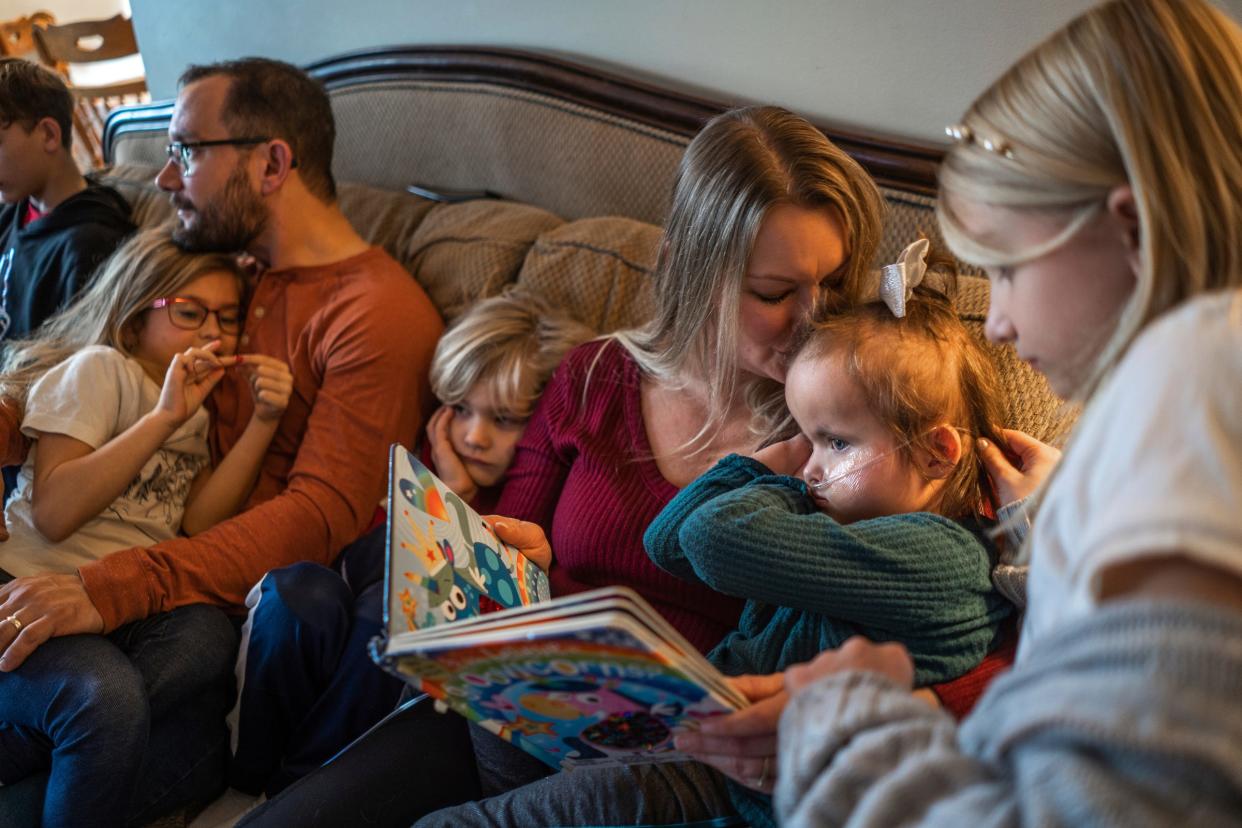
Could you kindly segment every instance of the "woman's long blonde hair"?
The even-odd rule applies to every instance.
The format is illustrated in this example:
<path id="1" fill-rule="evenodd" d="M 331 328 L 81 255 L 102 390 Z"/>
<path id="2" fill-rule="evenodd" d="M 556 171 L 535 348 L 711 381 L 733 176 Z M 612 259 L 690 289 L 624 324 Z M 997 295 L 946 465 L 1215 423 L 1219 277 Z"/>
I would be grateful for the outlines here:
<path id="1" fill-rule="evenodd" d="M 707 423 L 687 445 L 701 449 L 725 420 L 728 406 L 738 391 L 737 367 L 739 303 L 752 246 L 767 211 L 779 204 L 835 209 L 844 229 L 847 255 L 844 289 L 852 295 L 872 261 L 881 238 L 883 202 L 876 185 L 862 167 L 803 118 L 776 106 L 759 106 L 733 110 L 713 118 L 691 142 L 681 160 L 663 240 L 653 276 L 657 311 L 654 319 L 643 328 L 614 334 L 646 373 L 666 383 L 677 383 L 687 368 L 699 372 L 709 394 Z M 752 431 L 763 435 L 788 420 L 780 383 L 758 380 L 745 390 L 753 412 Z"/>
<path id="2" fill-rule="evenodd" d="M 965 231 L 951 210 L 955 200 L 1064 214 L 1065 230 L 1051 245 L 1064 241 L 1103 204 L 1114 187 L 1130 184 L 1137 204 L 1141 254 L 1136 289 L 1121 312 L 1114 330 L 1101 332 L 1101 348 L 1087 366 L 1075 398 L 1088 398 L 1141 330 L 1156 317 L 1198 293 L 1242 284 L 1242 30 L 1224 14 L 1202 0 L 1116 0 L 1087 11 L 1021 59 L 971 105 L 962 121 L 967 137 L 949 150 L 942 167 L 938 214 L 945 238 L 959 258 L 984 266 L 1015 264 L 1040 252 L 990 249 Z"/>
<path id="3" fill-rule="evenodd" d="M 167 226 L 138 232 L 118 248 L 104 264 L 91 285 L 68 307 L 49 319 L 27 338 L 9 343 L 0 371 L 0 396 L 8 397 L 24 406 L 29 388 L 51 368 L 89 345 L 108 345 L 130 356 L 136 343 L 140 317 L 156 299 L 173 296 L 186 285 L 203 275 L 223 271 L 237 278 L 240 290 L 244 285 L 244 274 L 233 255 L 184 252 L 175 244 Z"/>

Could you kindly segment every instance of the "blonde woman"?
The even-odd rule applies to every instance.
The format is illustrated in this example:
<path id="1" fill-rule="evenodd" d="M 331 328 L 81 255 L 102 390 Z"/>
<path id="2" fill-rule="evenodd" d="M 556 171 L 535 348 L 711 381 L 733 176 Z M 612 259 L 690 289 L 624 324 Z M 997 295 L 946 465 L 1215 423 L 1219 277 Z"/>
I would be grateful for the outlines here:
<path id="1" fill-rule="evenodd" d="M 957 141 L 943 164 L 940 216 L 946 236 L 959 256 L 988 268 L 993 287 L 987 330 L 994 340 L 1010 342 L 1062 392 L 1087 404 L 1059 469 L 1043 491 L 1025 551 L 1030 560 L 1029 604 L 1016 669 L 994 684 L 961 728 L 910 696 L 910 659 L 900 647 L 856 640 L 784 675 L 783 688 L 795 697 L 782 719 L 778 806 L 786 824 L 1071 824 L 1094 825 L 1239 824 L 1242 804 L 1242 518 L 1242 143 L 1242 29 L 1203 0 L 1117 0 L 1089 11 L 1030 53 L 976 100 L 952 133 Z"/>
<path id="2" fill-rule="evenodd" d="M 163 229 L 141 232 L 121 246 L 80 300 L 50 320 L 29 339 L 9 345 L 0 391 L 24 407 L 22 430 L 33 443 L 5 512 L 11 538 L 0 546 L 0 581 L 47 572 L 68 572 L 115 551 L 201 531 L 235 513 L 248 494 L 293 387 L 290 372 L 283 362 L 267 357 L 234 355 L 242 314 L 243 275 L 232 257 L 221 254 L 189 254 L 180 250 Z M 212 607 L 186 607 L 158 620 L 131 625 L 106 636 L 83 636 L 73 651 L 54 645 L 40 650 L 24 670 L 0 674 L 0 785 L 9 786 L 35 773 L 51 768 L 40 822 L 46 826 L 123 824 L 132 799 L 151 725 L 150 692 L 167 678 L 145 670 L 137 654 L 166 648 L 191 650 L 204 665 L 215 665 L 232 650 L 232 629 L 224 615 Z M 246 371 L 255 399 L 255 412 L 241 439 L 213 469 L 207 448 L 208 416 L 201 403 L 227 370 Z M 7 622 L 20 630 L 22 619 L 15 613 Z"/>
<path id="3" fill-rule="evenodd" d="M 653 604 L 687 639 L 705 652 L 736 626 L 742 602 L 660 571 L 646 556 L 641 538 L 647 526 L 677 492 L 729 453 L 753 453 L 765 437 L 788 423 L 781 390 L 795 332 L 823 291 L 856 292 L 874 257 L 881 233 L 881 196 L 863 169 L 802 118 L 773 106 L 728 111 L 709 122 L 684 154 L 653 278 L 657 310 L 651 325 L 581 346 L 570 353 L 550 382 L 516 450 L 496 512 L 536 525 L 517 524 L 505 538 L 527 548 L 549 539 L 556 558 L 550 574 L 554 596 L 611 584 L 628 584 Z M 667 823 L 734 812 L 723 777 L 693 762 L 636 769 L 582 769 L 553 775 L 518 750 L 484 733 L 477 745 L 483 801 L 432 814 L 425 824 L 541 825 Z M 349 823 L 362 818 L 394 826 L 467 797 L 442 781 L 450 746 L 421 738 L 429 724 L 412 711 L 404 738 L 399 718 L 245 820 L 242 825 Z M 318 792 L 327 788 L 362 791 L 369 794 L 334 806 Z M 410 784 L 426 762 L 428 785 Z M 375 772 L 389 766 L 398 777 Z M 422 759 L 409 745 L 421 745 Z"/>

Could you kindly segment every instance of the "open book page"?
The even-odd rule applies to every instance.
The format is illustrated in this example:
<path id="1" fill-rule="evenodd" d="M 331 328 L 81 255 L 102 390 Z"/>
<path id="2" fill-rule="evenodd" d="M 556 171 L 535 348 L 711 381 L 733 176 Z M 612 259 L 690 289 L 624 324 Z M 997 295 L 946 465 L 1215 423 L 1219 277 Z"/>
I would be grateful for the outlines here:
<path id="1" fill-rule="evenodd" d="M 546 574 L 512 547 L 501 542 L 473 510 L 406 449 L 395 443 L 390 450 L 390 473 L 388 511 L 388 553 L 386 627 L 390 637 L 404 631 L 424 629 L 470 617 L 547 600 L 551 596 Z"/>
<path id="2" fill-rule="evenodd" d="M 586 765 L 672 761 L 684 758 L 673 749 L 673 736 L 679 729 L 696 727 L 702 719 L 746 706 L 725 686 L 728 696 L 716 691 L 704 675 L 716 672 L 696 653 L 691 658 L 667 646 L 627 612 L 605 611 L 524 625 L 519 632 L 502 627 L 461 637 L 440 636 L 393 655 L 397 672 L 413 678 L 420 688 L 459 713 L 558 769 Z"/>

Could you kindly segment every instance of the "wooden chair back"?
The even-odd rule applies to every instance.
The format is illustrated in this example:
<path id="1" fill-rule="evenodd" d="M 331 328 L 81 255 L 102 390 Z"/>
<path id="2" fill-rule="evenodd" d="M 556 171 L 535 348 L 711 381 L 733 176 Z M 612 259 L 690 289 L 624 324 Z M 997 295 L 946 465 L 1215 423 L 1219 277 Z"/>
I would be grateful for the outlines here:
<path id="1" fill-rule="evenodd" d="M 140 53 L 131 20 L 119 14 L 106 20 L 81 21 L 59 25 L 50 23 L 34 26 L 33 38 L 42 61 L 65 76 L 78 102 L 75 111 L 75 130 L 83 147 L 88 151 L 92 167 L 102 164 L 102 130 L 110 110 L 117 105 L 149 100 L 145 76 L 102 85 L 88 86 L 74 85 L 70 78 L 70 67 L 125 57 Z"/>

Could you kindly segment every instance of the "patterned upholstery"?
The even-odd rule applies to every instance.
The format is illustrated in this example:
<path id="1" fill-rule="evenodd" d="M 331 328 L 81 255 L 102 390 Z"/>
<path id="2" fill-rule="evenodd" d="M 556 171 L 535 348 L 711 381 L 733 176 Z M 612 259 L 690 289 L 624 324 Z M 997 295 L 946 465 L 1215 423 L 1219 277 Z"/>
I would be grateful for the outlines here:
<path id="1" fill-rule="evenodd" d="M 606 217 L 571 222 L 539 236 L 526 258 L 517 281 L 531 292 L 549 299 L 550 306 L 564 308 L 575 318 L 602 333 L 640 325 L 654 314 L 654 302 L 649 275 L 654 264 L 661 236 L 659 227 L 624 218 Z"/>
<path id="2" fill-rule="evenodd" d="M 436 206 L 405 242 L 410 257 L 401 259 L 424 287 L 447 321 L 452 321 L 472 302 L 496 293 L 515 280 L 528 251 L 541 232 L 560 226 L 561 220 L 549 212 L 528 205 L 487 200 Z"/>

